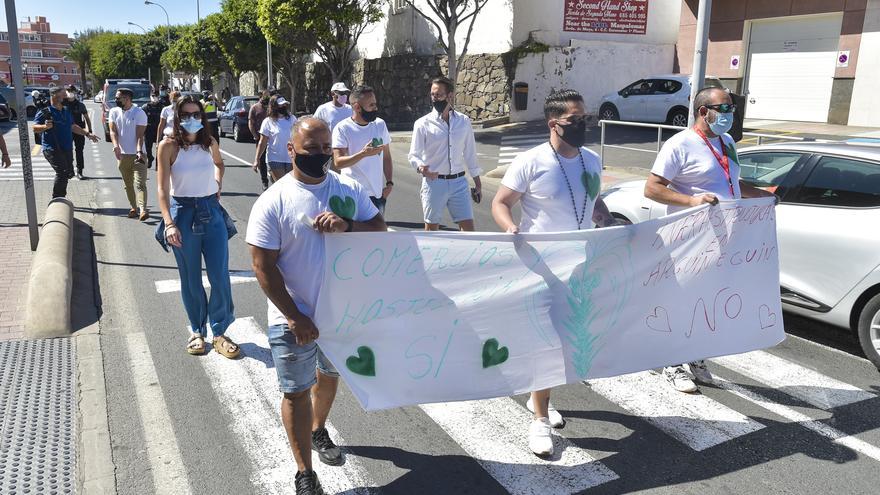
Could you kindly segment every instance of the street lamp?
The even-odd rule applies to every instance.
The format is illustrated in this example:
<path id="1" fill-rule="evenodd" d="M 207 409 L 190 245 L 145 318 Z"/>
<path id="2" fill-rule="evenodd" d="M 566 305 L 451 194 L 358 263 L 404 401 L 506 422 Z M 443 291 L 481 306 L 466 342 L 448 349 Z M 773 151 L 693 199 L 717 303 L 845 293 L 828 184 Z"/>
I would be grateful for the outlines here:
<path id="1" fill-rule="evenodd" d="M 162 9 L 166 16 L 167 36 L 167 42 L 169 49 L 171 44 L 170 29 L 170 18 L 166 9 L 161 5 L 155 2 L 149 0 L 145 0 L 144 3 L 146 5 L 156 5 Z M 169 66 L 169 80 L 168 82 L 169 86 L 173 86 L 173 75 Z"/>
<path id="2" fill-rule="evenodd" d="M 136 23 L 134 23 L 130 21 L 128 21 L 128 25 L 134 26 L 139 28 L 143 31 L 145 35 L 147 34 L 147 30 L 142 26 Z M 151 72 L 151 68 L 152 67 L 148 66 L 148 82 L 149 80 L 152 85 Z"/>

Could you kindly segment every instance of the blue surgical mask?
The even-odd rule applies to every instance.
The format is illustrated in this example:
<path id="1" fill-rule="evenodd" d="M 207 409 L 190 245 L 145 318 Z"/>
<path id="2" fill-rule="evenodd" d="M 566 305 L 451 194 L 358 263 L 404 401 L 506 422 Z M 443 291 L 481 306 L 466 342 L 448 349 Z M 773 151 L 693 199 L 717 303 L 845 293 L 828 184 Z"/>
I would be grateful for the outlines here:
<path id="1" fill-rule="evenodd" d="M 191 118 L 187 118 L 180 123 L 181 127 L 191 134 L 195 134 L 204 127 L 200 119 Z"/>
<path id="2" fill-rule="evenodd" d="M 714 122 L 710 123 L 707 121 L 710 129 L 715 135 L 720 136 L 728 132 L 732 127 L 734 120 L 734 113 L 723 113 L 715 112 L 716 117 Z"/>

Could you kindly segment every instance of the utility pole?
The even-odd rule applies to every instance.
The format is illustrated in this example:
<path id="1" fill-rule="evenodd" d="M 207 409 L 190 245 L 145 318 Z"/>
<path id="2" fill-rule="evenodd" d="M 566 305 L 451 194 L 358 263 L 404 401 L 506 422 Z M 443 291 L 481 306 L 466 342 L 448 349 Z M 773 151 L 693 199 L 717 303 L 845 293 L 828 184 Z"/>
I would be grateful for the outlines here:
<path id="1" fill-rule="evenodd" d="M 273 69 L 272 66 L 272 51 L 271 44 L 267 38 L 266 47 L 267 45 L 267 88 L 274 88 L 274 82 L 272 76 Z"/>
<path id="2" fill-rule="evenodd" d="M 710 28 L 711 12 L 712 0 L 700 0 L 699 2 L 696 34 L 694 54 L 693 67 L 691 74 L 691 78 L 690 109 L 688 119 L 688 127 L 692 126 L 694 121 L 694 112 L 693 105 L 696 94 L 702 88 L 705 79 L 708 39 Z"/>
<path id="3" fill-rule="evenodd" d="M 200 12 L 200 4 L 199 0 L 196 0 L 197 16 L 197 26 L 199 26 L 201 21 Z M 199 91 L 203 91 L 202 84 L 202 68 L 200 67 L 198 71 L 198 77 Z"/>
<path id="4" fill-rule="evenodd" d="M 147 34 L 147 30 L 142 26 L 133 22 L 129 21 L 128 24 L 132 26 L 135 26 L 141 29 L 145 35 Z M 151 72 L 151 68 L 152 67 L 148 66 L 148 76 L 147 80 L 151 82 L 150 83 L 152 86 Z"/>
<path id="5" fill-rule="evenodd" d="M 17 18 L 15 7 L 15 0 L 5 0 L 6 14 L 9 43 L 11 51 L 12 64 L 10 70 L 15 88 L 15 99 L 19 110 L 17 117 L 20 151 L 22 158 L 22 169 L 25 192 L 25 199 L 29 230 L 31 251 L 36 251 L 39 240 L 39 233 L 37 225 L 37 218 L 31 157 L 30 152 L 31 148 L 29 139 L 30 133 L 28 129 L 22 73 L 23 71 L 18 33 Z"/>

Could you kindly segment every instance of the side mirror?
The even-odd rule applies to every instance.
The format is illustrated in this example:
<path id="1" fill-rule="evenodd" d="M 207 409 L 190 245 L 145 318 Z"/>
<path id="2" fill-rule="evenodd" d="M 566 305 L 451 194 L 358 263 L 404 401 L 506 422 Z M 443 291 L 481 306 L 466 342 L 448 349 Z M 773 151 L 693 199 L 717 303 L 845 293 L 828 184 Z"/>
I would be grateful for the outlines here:
<path id="1" fill-rule="evenodd" d="M 622 98 L 626 98 L 629 96 L 629 92 L 628 91 L 624 89 L 619 92 L 620 96 L 624 97 Z"/>

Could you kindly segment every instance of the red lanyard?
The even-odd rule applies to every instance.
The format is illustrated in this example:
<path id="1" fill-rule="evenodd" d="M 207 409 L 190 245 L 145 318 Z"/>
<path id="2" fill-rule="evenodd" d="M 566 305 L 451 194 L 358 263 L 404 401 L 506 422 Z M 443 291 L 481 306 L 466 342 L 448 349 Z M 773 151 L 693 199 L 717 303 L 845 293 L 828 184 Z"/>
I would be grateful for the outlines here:
<path id="1" fill-rule="evenodd" d="M 710 150 L 721 167 L 728 182 L 731 195 L 735 198 L 735 193 L 729 167 L 729 158 L 726 153 L 723 137 L 719 136 L 721 151 L 721 156 L 710 143 L 706 135 L 701 130 L 694 128 L 694 131 L 702 138 L 706 145 Z"/>

